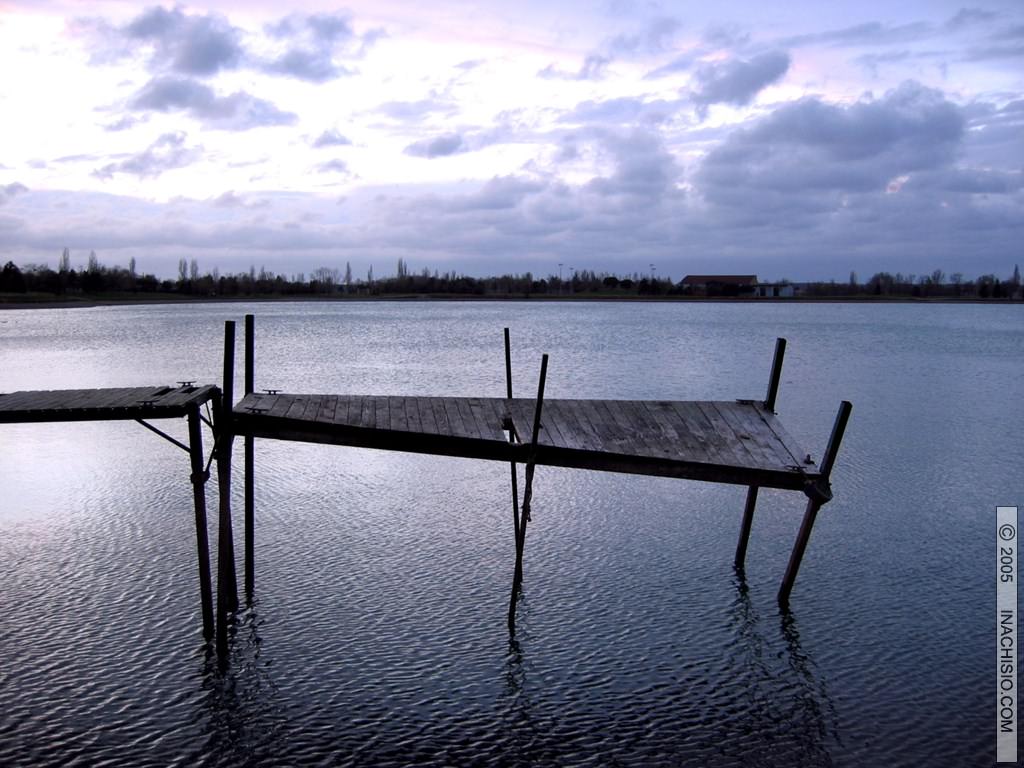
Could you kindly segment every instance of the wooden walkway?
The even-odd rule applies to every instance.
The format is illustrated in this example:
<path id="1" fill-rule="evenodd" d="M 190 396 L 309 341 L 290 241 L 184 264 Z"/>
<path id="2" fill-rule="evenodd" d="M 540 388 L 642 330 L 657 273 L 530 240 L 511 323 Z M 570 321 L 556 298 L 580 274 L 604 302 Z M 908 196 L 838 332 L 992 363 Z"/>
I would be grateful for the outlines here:
<path id="1" fill-rule="evenodd" d="M 534 399 L 375 396 L 249 393 L 235 408 L 233 418 L 234 434 L 258 437 L 535 464 L 801 490 L 821 477 L 817 466 L 786 432 L 775 415 L 757 401 L 648 401 L 545 399 L 537 445 L 534 449 L 528 442 L 537 405 Z M 521 439 L 518 444 L 510 442 L 509 430 Z"/>
<path id="2" fill-rule="evenodd" d="M 189 454 L 196 530 L 196 540 L 204 637 L 208 640 L 217 634 L 218 648 L 226 647 L 227 613 L 237 607 L 229 503 L 222 497 L 230 482 L 230 440 L 213 449 L 218 456 L 219 477 L 222 489 L 219 542 L 218 623 L 215 627 L 205 491 L 213 455 L 205 461 L 201 425 L 206 422 L 215 432 L 222 408 L 221 390 L 216 386 L 179 382 L 177 386 L 162 386 L 36 391 L 18 391 L 0 394 L 0 423 L 26 423 L 123 420 L 136 422 Z M 184 443 L 146 421 L 186 417 L 188 424 L 188 444 Z M 205 403 L 213 407 L 213 421 L 200 412 Z"/>
<path id="3" fill-rule="evenodd" d="M 202 386 L 180 385 L 176 387 L 163 386 L 93 389 L 36 391 L 17 391 L 0 395 L 0 423 L 46 422 L 150 419 L 182 417 L 187 415 L 190 408 L 200 405 L 214 398 L 218 392 L 218 387 L 207 385 Z"/>
<path id="4" fill-rule="evenodd" d="M 843 400 L 822 458 L 818 464 L 787 434 L 774 413 L 786 342 L 778 339 L 765 399 L 722 401 L 544 399 L 548 355 L 543 355 L 536 398 L 513 398 L 509 329 L 505 329 L 506 398 L 442 397 L 256 393 L 254 385 L 254 317 L 245 316 L 245 396 L 234 406 L 235 323 L 225 322 L 223 386 L 180 384 L 176 387 L 145 387 L 0 393 L 0 423 L 119 420 L 134 420 L 189 453 L 204 634 L 208 640 L 215 636 L 219 661 L 227 663 L 229 615 L 238 609 L 231 507 L 232 446 L 235 435 L 244 437 L 245 593 L 251 600 L 255 581 L 255 438 L 277 439 L 500 461 L 510 464 L 515 562 L 507 621 L 512 632 L 521 583 L 525 533 L 530 519 L 535 467 L 552 466 L 728 483 L 748 486 L 734 564 L 742 575 L 759 487 L 802 491 L 809 499 L 779 592 L 779 603 L 786 605 L 819 509 L 833 498 L 829 478 L 852 406 Z M 217 464 L 219 506 L 216 623 L 214 619 L 205 491 L 214 458 Z M 188 445 L 145 421 L 185 416 L 188 421 Z M 203 452 L 202 423 L 211 428 L 216 441 L 208 460 Z M 525 465 L 525 486 L 520 499 L 517 465 Z M 213 409 L 209 419 L 200 412 L 204 403 Z"/>

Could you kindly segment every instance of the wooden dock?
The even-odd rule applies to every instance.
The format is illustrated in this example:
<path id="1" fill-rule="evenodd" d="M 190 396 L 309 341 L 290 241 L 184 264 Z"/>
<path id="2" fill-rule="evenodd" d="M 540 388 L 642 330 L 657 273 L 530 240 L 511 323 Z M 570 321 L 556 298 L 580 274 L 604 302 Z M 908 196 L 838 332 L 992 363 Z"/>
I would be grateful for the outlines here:
<path id="1" fill-rule="evenodd" d="M 819 509 L 833 498 L 829 478 L 853 406 L 842 401 L 826 450 L 817 464 L 786 432 L 774 411 L 786 346 L 784 338 L 777 341 L 765 399 L 716 401 L 548 399 L 544 397 L 549 356 L 542 356 L 536 397 L 513 397 L 509 329 L 505 329 L 506 397 L 437 397 L 283 393 L 273 390 L 257 393 L 254 386 L 254 317 L 245 316 L 245 378 L 243 399 L 234 407 L 235 323 L 226 321 L 222 387 L 181 382 L 177 386 L 0 393 L 0 423 L 115 420 L 134 420 L 189 453 L 193 488 L 204 635 L 209 640 L 215 633 L 218 656 L 226 664 L 229 615 L 238 608 L 230 500 L 232 443 L 236 434 L 245 438 L 245 592 L 251 599 L 255 581 L 255 439 L 276 439 L 499 461 L 510 465 L 515 561 L 508 615 L 509 631 L 514 631 L 517 596 L 520 592 L 526 528 L 531 519 L 532 489 L 536 466 L 547 466 L 604 471 L 744 485 L 748 488 L 733 565 L 742 576 L 759 487 L 801 491 L 808 497 L 807 506 L 777 598 L 786 606 Z M 217 617 L 214 625 L 206 516 L 205 487 L 214 458 L 218 464 L 219 514 Z M 152 425 L 149 421 L 177 417 L 188 418 L 188 446 Z M 209 426 L 216 440 L 208 460 L 202 450 L 202 426 Z M 525 465 L 525 486 L 520 499 L 518 465 Z"/>
<path id="2" fill-rule="evenodd" d="M 220 394 L 217 387 L 209 385 L 197 386 L 180 382 L 176 387 L 167 386 L 41 391 L 19 391 L 0 395 L 0 423 L 158 419 L 165 418 L 186 417 L 191 407 L 204 404 Z"/>
<path id="3" fill-rule="evenodd" d="M 183 381 L 174 386 L 152 386 L 120 388 L 77 389 L 0 393 L 0 423 L 82 422 L 87 421 L 134 421 L 189 454 L 197 541 L 197 553 L 204 636 L 209 640 L 218 634 L 218 645 L 226 648 L 227 614 L 237 608 L 237 592 L 233 587 L 235 577 L 229 505 L 221 501 L 219 551 L 218 612 L 224 619 L 215 625 L 213 603 L 205 488 L 214 454 L 207 460 L 203 450 L 202 423 L 217 433 L 217 421 L 223 421 L 221 390 L 216 386 Z M 185 417 L 188 422 L 188 445 L 148 422 Z M 229 458 L 225 451 L 214 448 L 220 469 Z M 203 413 L 202 406 L 207 406 L 208 414 Z"/>
<path id="4" fill-rule="evenodd" d="M 756 401 L 650 401 L 545 399 L 537 446 L 511 441 L 512 436 L 529 436 L 537 405 L 534 399 L 419 397 L 249 393 L 234 409 L 233 426 L 238 435 L 511 462 L 709 481 L 804 491 L 823 477 L 816 466 L 788 435 L 775 415 Z"/>

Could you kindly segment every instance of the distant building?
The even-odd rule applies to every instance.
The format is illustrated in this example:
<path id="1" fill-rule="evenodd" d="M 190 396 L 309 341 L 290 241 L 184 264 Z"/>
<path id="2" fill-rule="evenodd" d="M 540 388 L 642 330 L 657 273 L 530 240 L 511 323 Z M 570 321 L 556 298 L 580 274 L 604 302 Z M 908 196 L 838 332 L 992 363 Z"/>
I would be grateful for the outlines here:
<path id="1" fill-rule="evenodd" d="M 793 297 L 802 294 L 801 286 L 791 283 L 759 283 L 755 288 L 754 296 L 765 298 L 786 297 Z"/>
<path id="2" fill-rule="evenodd" d="M 686 275 L 680 283 L 686 294 L 697 295 L 733 297 L 738 296 L 756 296 L 757 284 L 757 275 Z"/>

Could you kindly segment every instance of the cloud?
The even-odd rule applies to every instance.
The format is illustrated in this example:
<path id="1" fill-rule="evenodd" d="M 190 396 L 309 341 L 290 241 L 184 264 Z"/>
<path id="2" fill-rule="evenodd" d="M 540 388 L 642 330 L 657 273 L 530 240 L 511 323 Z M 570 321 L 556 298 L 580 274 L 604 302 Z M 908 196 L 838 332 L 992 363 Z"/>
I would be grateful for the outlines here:
<path id="1" fill-rule="evenodd" d="M 455 114 L 460 110 L 446 97 L 432 92 L 430 98 L 413 101 L 391 101 L 380 104 L 373 111 L 393 119 L 405 122 L 418 122 L 432 115 L 451 116 Z"/>
<path id="2" fill-rule="evenodd" d="M 360 35 L 354 31 L 347 15 L 338 13 L 291 14 L 265 26 L 264 32 L 273 52 L 265 55 L 246 47 L 254 41 L 218 13 L 189 13 L 179 6 L 170 9 L 155 5 L 119 27 L 101 18 L 78 18 L 69 23 L 69 30 L 90 39 L 93 48 L 92 62 L 103 63 L 121 60 L 142 51 L 148 52 L 148 69 L 154 74 L 209 78 L 223 71 L 246 68 L 320 84 L 354 72 L 338 60 L 361 58 L 372 44 L 385 33 L 376 28 Z"/>
<path id="3" fill-rule="evenodd" d="M 217 208 L 230 209 L 249 209 L 266 208 L 271 204 L 266 200 L 250 201 L 231 190 L 229 190 L 216 197 L 211 199 L 212 205 Z"/>
<path id="4" fill-rule="evenodd" d="M 317 173 L 338 173 L 348 177 L 353 176 L 346 162 L 340 159 L 335 159 L 319 163 L 316 167 Z"/>
<path id="5" fill-rule="evenodd" d="M 187 147 L 185 143 L 187 136 L 180 132 L 162 134 L 154 143 L 141 152 L 114 163 L 110 163 L 94 171 L 94 175 L 103 178 L 110 178 L 117 173 L 124 173 L 144 178 L 156 177 L 167 171 L 194 163 L 201 158 L 201 147 Z"/>
<path id="6" fill-rule="evenodd" d="M 315 139 L 312 145 L 315 148 L 321 148 L 325 147 L 351 145 L 351 141 L 335 129 L 330 129 L 324 131 L 320 136 Z"/>
<path id="7" fill-rule="evenodd" d="M 699 59 L 700 54 L 696 51 L 692 51 L 677 56 L 667 63 L 649 72 L 645 75 L 645 79 L 655 79 L 690 70 Z"/>
<path id="8" fill-rule="evenodd" d="M 717 103 L 725 103 L 741 106 L 749 104 L 761 90 L 781 79 L 789 69 L 790 63 L 789 54 L 783 51 L 772 51 L 747 60 L 734 59 L 720 63 L 707 64 L 700 67 L 695 75 L 700 87 L 692 96 L 694 102 L 704 107 Z"/>
<path id="9" fill-rule="evenodd" d="M 4 204 L 18 195 L 29 191 L 26 186 L 18 182 L 14 182 L 6 185 L 0 185 L 0 205 Z"/>
<path id="10" fill-rule="evenodd" d="M 641 98 L 623 97 L 601 101 L 588 100 L 578 104 L 575 108 L 559 117 L 559 122 L 590 124 L 632 124 L 636 123 L 657 124 L 668 121 L 678 110 L 683 103 L 661 100 L 645 101 Z"/>
<path id="11" fill-rule="evenodd" d="M 875 21 L 827 31 L 787 37 L 778 41 L 779 45 L 787 48 L 814 45 L 824 45 L 836 47 L 882 45 L 912 42 L 927 38 L 934 33 L 933 26 L 924 22 L 917 22 L 896 26 L 886 25 L 880 22 Z"/>
<path id="12" fill-rule="evenodd" d="M 660 16 L 648 21 L 639 32 L 632 34 L 620 34 L 610 39 L 605 46 L 610 53 L 617 56 L 630 56 L 640 54 L 658 54 L 668 49 L 674 36 L 683 26 L 681 22 L 674 18 L 665 16 Z"/>
<path id="13" fill-rule="evenodd" d="M 150 81 L 129 101 L 129 108 L 136 110 L 149 110 L 161 112 L 182 111 L 210 127 L 228 130 L 246 130 L 257 127 L 295 124 L 297 120 L 296 114 L 280 110 L 271 103 L 241 91 L 225 96 L 218 96 L 211 87 L 192 79 L 169 76 L 159 76 Z"/>
<path id="14" fill-rule="evenodd" d="M 384 33 L 380 30 L 373 30 L 361 36 L 355 33 L 346 14 L 338 13 L 318 13 L 305 15 L 294 13 L 266 27 L 267 33 L 276 40 L 283 42 L 284 48 L 281 52 L 263 63 L 262 68 L 269 73 L 288 76 L 314 83 L 321 83 L 344 76 L 353 74 L 353 70 L 339 63 L 336 57 L 359 58 Z"/>
<path id="15" fill-rule="evenodd" d="M 103 126 L 104 130 L 111 132 L 117 132 L 129 129 L 145 120 L 129 115 L 125 115 L 116 120 Z"/>
<path id="16" fill-rule="evenodd" d="M 586 56 L 579 70 L 575 73 L 562 70 L 552 64 L 539 71 L 537 75 L 542 78 L 550 79 L 575 80 L 579 81 L 588 80 L 600 80 L 604 78 L 606 67 L 612 62 L 612 57 L 595 53 Z"/>
<path id="17" fill-rule="evenodd" d="M 828 104 L 817 98 L 807 98 L 781 107 L 749 127 L 737 130 L 707 155 L 695 179 L 701 192 L 709 202 L 746 213 L 785 202 L 791 214 L 834 207 L 843 195 L 881 193 L 895 177 L 951 167 L 959 152 L 967 125 L 962 111 L 939 92 L 909 81 L 880 99 L 845 106 Z"/>
<path id="18" fill-rule="evenodd" d="M 461 134 L 455 133 L 451 133 L 417 141 L 405 147 L 405 153 L 415 157 L 434 158 L 448 156 L 468 151 L 469 147 Z"/>
<path id="19" fill-rule="evenodd" d="M 983 24 L 998 18 L 998 14 L 992 11 L 975 8 L 962 8 L 944 24 L 945 28 L 954 31 L 978 24 Z"/>
<path id="20" fill-rule="evenodd" d="M 109 43 L 112 35 L 120 40 L 121 47 L 129 49 L 138 44 L 152 46 L 150 69 L 155 72 L 172 72 L 182 75 L 205 77 L 239 67 L 244 55 L 241 30 L 230 25 L 224 17 L 213 13 L 207 14 L 187 13 L 178 6 L 172 9 L 156 6 L 143 11 L 124 27 L 116 28 L 105 27 Z"/>
<path id="21" fill-rule="evenodd" d="M 666 149 L 662 139 L 656 132 L 640 129 L 635 129 L 625 133 L 609 133 L 602 137 L 602 144 L 614 162 L 614 171 L 610 176 L 594 178 L 588 184 L 586 188 L 603 196 L 627 196 L 657 199 L 674 194 L 675 185 L 681 176 L 681 170 L 673 157 Z"/>

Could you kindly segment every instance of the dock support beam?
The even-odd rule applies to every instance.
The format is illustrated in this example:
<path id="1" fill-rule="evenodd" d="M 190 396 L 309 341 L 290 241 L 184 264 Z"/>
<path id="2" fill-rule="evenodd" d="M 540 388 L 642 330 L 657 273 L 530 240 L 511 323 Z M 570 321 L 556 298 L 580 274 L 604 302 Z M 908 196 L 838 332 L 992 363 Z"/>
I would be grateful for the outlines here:
<path id="1" fill-rule="evenodd" d="M 817 487 L 809 494 L 809 499 L 803 520 L 778 595 L 780 606 L 787 607 L 790 595 L 819 510 L 823 504 L 831 500 L 831 490 L 829 484 L 829 478 L 842 440 L 852 407 L 850 402 L 842 400 L 820 468 L 822 477 Z"/>
<path id="2" fill-rule="evenodd" d="M 737 571 L 743 573 L 745 566 L 745 557 L 757 499 L 759 486 L 749 486 L 741 526 L 741 530 L 735 556 L 734 567 Z"/>
<path id="3" fill-rule="evenodd" d="M 518 478 L 516 464 L 514 460 L 510 463 L 513 512 L 514 535 L 518 552 L 520 533 L 520 517 L 518 497 Z M 510 340 L 510 332 L 507 326 L 504 330 L 505 364 L 506 374 L 506 395 L 510 405 L 513 397 Z M 517 438 L 510 420 L 509 439 L 511 443 Z"/>
<path id="4" fill-rule="evenodd" d="M 203 628 L 203 635 L 206 641 L 213 640 L 215 632 L 208 536 L 205 485 L 208 476 L 205 470 L 199 405 L 192 405 L 188 409 L 189 448 L 194 501 L 194 505 Z"/>
<path id="5" fill-rule="evenodd" d="M 232 418 L 234 375 L 235 321 L 225 321 L 225 332 L 223 376 L 223 388 L 219 401 L 215 401 L 215 425 L 217 429 L 217 460 L 219 499 L 218 574 L 218 588 L 216 642 L 218 655 L 222 664 L 226 663 L 228 647 L 228 615 L 238 609 L 238 602 L 231 513 L 231 466 L 233 437 Z"/>
<path id="6" fill-rule="evenodd" d="M 513 584 L 510 598 L 508 622 L 510 632 L 514 632 L 516 607 L 523 577 L 522 562 L 527 524 L 531 519 L 530 511 L 532 498 L 532 490 L 536 461 L 536 447 L 538 442 L 540 429 L 548 360 L 548 354 L 543 354 L 542 360 L 531 440 L 529 457 L 525 472 L 525 484 L 516 545 L 516 559 Z"/>
<path id="7" fill-rule="evenodd" d="M 759 487 L 749 486 L 734 563 L 734 567 L 738 572 L 743 573 L 745 566 L 745 558 Z M 777 338 L 767 394 L 763 404 L 766 410 L 774 412 L 781 376 L 782 367 L 786 348 L 786 338 Z"/>
<path id="8" fill-rule="evenodd" d="M 251 603 L 254 592 L 254 531 L 255 527 L 254 510 L 254 437 L 247 434 L 244 439 L 244 527 L 245 549 L 245 593 L 247 602 Z M 248 313 L 245 317 L 244 347 L 245 365 L 244 394 L 249 396 L 254 390 L 254 315 Z"/>

